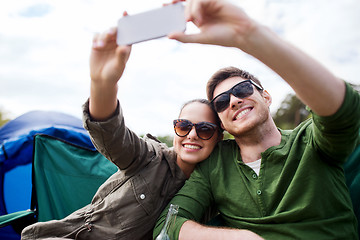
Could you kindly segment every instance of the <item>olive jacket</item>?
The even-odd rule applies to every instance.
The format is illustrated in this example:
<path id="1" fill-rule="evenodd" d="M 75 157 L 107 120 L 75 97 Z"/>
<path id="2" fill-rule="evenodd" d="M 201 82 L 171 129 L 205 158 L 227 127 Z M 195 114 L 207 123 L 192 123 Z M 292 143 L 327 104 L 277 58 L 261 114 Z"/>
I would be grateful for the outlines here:
<path id="1" fill-rule="evenodd" d="M 157 218 L 170 200 L 183 185 L 186 179 L 185 175 L 176 163 L 176 153 L 148 133 L 144 138 L 140 138 L 125 125 L 123 114 L 119 103 L 116 111 L 112 117 L 105 121 L 99 122 L 92 120 L 89 114 L 88 100 L 83 107 L 83 117 L 84 127 L 88 130 L 92 141 L 97 150 L 120 168 L 98 189 L 90 204 L 78 210 L 61 220 L 54 220 L 47 222 L 39 222 L 24 229 L 22 233 L 22 239 L 34 239 L 61 238 L 98 240 L 103 239 L 152 239 L 152 232 Z"/>

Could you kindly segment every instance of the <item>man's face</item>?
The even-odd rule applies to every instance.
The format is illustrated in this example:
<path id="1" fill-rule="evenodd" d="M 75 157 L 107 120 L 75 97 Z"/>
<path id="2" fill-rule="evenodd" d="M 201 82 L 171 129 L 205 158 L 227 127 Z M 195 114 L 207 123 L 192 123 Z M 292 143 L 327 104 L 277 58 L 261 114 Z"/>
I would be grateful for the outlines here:
<path id="1" fill-rule="evenodd" d="M 240 137 L 242 135 L 247 133 L 256 127 L 261 126 L 261 124 L 267 121 L 270 116 L 269 109 L 271 102 L 271 98 L 269 94 L 264 90 L 262 94 L 252 85 L 254 90 L 252 95 L 244 98 L 240 98 L 236 97 L 232 94 L 230 94 L 230 99 L 229 106 L 223 111 L 218 113 L 222 123 L 224 129 L 236 137 Z M 230 89 L 235 85 L 246 80 L 239 77 L 232 77 L 223 81 L 217 85 L 214 91 L 214 97 Z"/>

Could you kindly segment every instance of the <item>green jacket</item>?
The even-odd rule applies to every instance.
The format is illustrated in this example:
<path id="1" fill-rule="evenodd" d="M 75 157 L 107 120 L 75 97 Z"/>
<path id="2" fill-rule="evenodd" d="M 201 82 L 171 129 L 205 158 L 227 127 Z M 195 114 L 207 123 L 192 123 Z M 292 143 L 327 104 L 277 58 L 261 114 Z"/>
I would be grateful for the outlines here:
<path id="1" fill-rule="evenodd" d="M 215 204 L 226 227 L 251 230 L 266 239 L 347 239 L 358 239 L 356 220 L 352 207 L 351 201 L 344 177 L 343 164 L 355 146 L 359 131 L 360 107 L 360 95 L 348 86 L 343 106 L 331 117 L 322 117 L 315 115 L 310 119 L 299 125 L 296 129 L 289 131 L 280 130 L 282 137 L 280 145 L 272 147 L 263 152 L 259 176 L 249 167 L 242 162 L 239 148 L 234 140 L 223 141 L 216 148 L 207 161 L 200 163 L 184 186 L 170 202 L 174 204 L 179 204 L 180 208 L 171 239 L 177 239 L 179 231 L 183 223 L 189 219 L 198 220 L 207 206 Z M 167 209 L 165 209 L 158 221 L 154 235 L 159 232 L 163 223 Z"/>

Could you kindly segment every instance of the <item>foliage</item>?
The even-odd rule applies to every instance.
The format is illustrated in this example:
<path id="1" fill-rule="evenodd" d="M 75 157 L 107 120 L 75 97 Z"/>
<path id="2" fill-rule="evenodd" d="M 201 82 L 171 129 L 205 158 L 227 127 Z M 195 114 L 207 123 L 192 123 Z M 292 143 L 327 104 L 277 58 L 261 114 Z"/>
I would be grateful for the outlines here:
<path id="1" fill-rule="evenodd" d="M 224 136 L 223 138 L 224 140 L 229 139 L 234 139 L 234 136 L 229 133 L 230 132 L 225 131 L 223 132 Z"/>
<path id="2" fill-rule="evenodd" d="M 163 136 L 157 136 L 157 137 L 161 142 L 165 143 L 168 147 L 172 147 L 173 145 L 173 136 L 167 135 Z"/>
<path id="3" fill-rule="evenodd" d="M 310 112 L 306 110 L 306 106 L 298 99 L 296 95 L 292 94 L 288 94 L 282 102 L 279 108 L 275 114 L 273 116 L 275 123 L 279 128 L 284 129 L 292 129 L 296 127 L 300 123 L 306 119 L 310 117 Z"/>
<path id="4" fill-rule="evenodd" d="M 0 111 L 0 127 L 7 123 L 9 121 L 11 120 L 7 118 L 4 116 L 6 115 L 1 109 Z"/>
<path id="5" fill-rule="evenodd" d="M 276 125 L 282 129 L 292 129 L 296 127 L 299 123 L 310 117 L 310 113 L 306 110 L 306 106 L 298 99 L 296 95 L 292 94 L 288 94 L 283 101 L 280 106 L 276 113 L 273 116 Z M 360 92 L 360 85 L 350 83 L 351 86 L 356 90 Z"/>
<path id="6" fill-rule="evenodd" d="M 172 147 L 173 145 L 173 136 L 169 135 L 165 135 L 163 136 L 155 136 L 160 142 L 165 143 L 168 147 Z M 145 135 L 141 135 L 139 136 L 143 138 L 144 136 Z"/>
<path id="7" fill-rule="evenodd" d="M 360 92 L 360 84 L 355 84 L 349 83 L 356 91 Z"/>

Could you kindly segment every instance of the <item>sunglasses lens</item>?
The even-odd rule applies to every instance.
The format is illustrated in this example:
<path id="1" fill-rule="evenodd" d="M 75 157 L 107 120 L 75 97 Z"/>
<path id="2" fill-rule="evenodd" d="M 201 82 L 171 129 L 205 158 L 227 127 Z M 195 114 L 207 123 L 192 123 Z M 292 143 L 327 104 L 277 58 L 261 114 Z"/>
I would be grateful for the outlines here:
<path id="1" fill-rule="evenodd" d="M 249 82 L 244 82 L 238 85 L 233 88 L 232 93 L 233 95 L 239 98 L 245 98 L 253 94 L 253 87 L 251 83 Z"/>
<path id="2" fill-rule="evenodd" d="M 209 139 L 214 135 L 216 128 L 213 126 L 209 124 L 204 122 L 205 123 L 198 123 L 196 126 L 196 131 L 199 137 L 200 138 L 204 140 L 208 140 Z"/>
<path id="3" fill-rule="evenodd" d="M 195 124 L 194 124 L 187 120 L 181 119 L 176 119 L 178 120 L 174 120 L 174 129 L 176 134 L 180 137 L 184 137 L 188 135 L 192 129 L 193 126 L 195 126 L 196 133 L 199 138 L 205 140 L 207 140 L 211 138 L 214 134 L 217 128 L 215 124 L 213 124 L 206 122 L 202 122 Z"/>
<path id="4" fill-rule="evenodd" d="M 252 84 L 249 82 L 241 82 L 228 91 L 221 94 L 213 101 L 214 107 L 217 112 L 221 112 L 225 110 L 229 105 L 230 101 L 230 93 L 234 95 L 235 97 L 240 98 L 245 98 L 253 94 L 254 89 L 253 88 Z"/>
<path id="5" fill-rule="evenodd" d="M 192 128 L 192 123 L 186 120 L 175 120 L 174 123 L 174 128 L 175 132 L 178 136 L 183 137 L 187 135 L 191 130 Z"/>
<path id="6" fill-rule="evenodd" d="M 218 96 L 213 103 L 214 105 L 215 110 L 218 112 L 222 112 L 223 111 L 229 106 L 230 98 L 229 94 L 223 94 L 219 96 Z"/>

